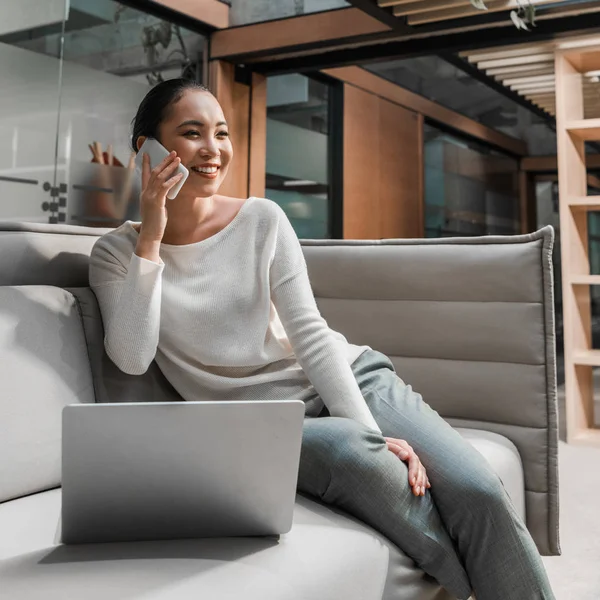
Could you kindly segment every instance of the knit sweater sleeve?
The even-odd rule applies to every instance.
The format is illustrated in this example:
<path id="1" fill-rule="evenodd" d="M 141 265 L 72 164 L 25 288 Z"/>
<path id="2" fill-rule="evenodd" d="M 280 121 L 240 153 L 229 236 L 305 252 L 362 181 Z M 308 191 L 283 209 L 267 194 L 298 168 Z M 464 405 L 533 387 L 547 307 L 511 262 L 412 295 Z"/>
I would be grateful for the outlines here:
<path id="1" fill-rule="evenodd" d="M 317 307 L 308 276 L 306 264 L 300 243 L 284 211 L 278 211 L 279 215 L 275 248 L 270 270 L 271 286 L 271 297 L 298 361 L 332 416 L 351 418 L 376 431 L 381 432 L 364 399 L 347 359 Z"/>
<path id="2" fill-rule="evenodd" d="M 90 258 L 89 276 L 90 285 L 96 296 L 100 307 L 105 333 L 104 344 L 107 354 L 120 370 L 131 375 L 140 375 L 145 373 L 154 359 L 158 345 L 161 307 L 161 279 L 164 266 L 142 258 L 133 253 L 130 258 L 128 264 L 123 264 L 110 244 L 101 238 L 95 245 Z"/>

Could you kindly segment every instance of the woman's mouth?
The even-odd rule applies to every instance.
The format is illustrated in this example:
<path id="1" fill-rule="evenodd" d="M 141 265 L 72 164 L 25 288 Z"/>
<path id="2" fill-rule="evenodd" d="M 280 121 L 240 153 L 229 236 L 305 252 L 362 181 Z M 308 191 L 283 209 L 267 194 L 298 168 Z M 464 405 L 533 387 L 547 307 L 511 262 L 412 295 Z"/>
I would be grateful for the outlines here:
<path id="1" fill-rule="evenodd" d="M 203 166 L 191 167 L 190 171 L 202 177 L 209 179 L 214 179 L 218 176 L 218 171 L 220 167 L 216 165 L 210 166 Z"/>

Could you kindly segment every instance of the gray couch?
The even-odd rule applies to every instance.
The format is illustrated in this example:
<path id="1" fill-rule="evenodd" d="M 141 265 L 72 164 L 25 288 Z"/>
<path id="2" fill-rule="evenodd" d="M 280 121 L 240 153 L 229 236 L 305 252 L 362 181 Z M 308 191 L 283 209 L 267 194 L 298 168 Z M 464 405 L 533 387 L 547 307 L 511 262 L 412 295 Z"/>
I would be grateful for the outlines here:
<path id="1" fill-rule="evenodd" d="M 87 286 L 88 255 L 101 230 L 70 226 L 0 223 L 0 599 L 157 599 L 364 600 L 448 600 L 448 595 L 380 534 L 342 512 L 298 495 L 293 530 L 278 541 L 257 539 L 196 540 L 64 547 L 56 543 L 60 506 L 60 458 L 61 408 L 69 403 L 177 399 L 176 395 L 155 366 L 141 378 L 122 374 L 103 353 L 102 326 L 96 299 Z M 324 318 L 353 342 L 368 344 L 390 356 L 402 377 L 409 382 L 482 453 L 499 474 L 543 554 L 558 554 L 557 423 L 551 257 L 553 231 L 548 227 L 532 235 L 472 239 L 303 242 L 313 287 Z"/>

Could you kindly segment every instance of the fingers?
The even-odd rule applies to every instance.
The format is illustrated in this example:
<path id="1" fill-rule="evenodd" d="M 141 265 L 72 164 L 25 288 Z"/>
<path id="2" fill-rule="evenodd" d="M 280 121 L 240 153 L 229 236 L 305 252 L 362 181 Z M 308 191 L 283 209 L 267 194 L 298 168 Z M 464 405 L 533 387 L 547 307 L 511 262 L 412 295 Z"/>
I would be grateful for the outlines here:
<path id="1" fill-rule="evenodd" d="M 148 153 L 143 153 L 142 160 L 142 189 L 146 189 L 151 175 L 150 160 Z"/>
<path id="2" fill-rule="evenodd" d="M 409 483 L 413 489 L 413 493 L 416 495 L 420 495 L 420 471 L 421 465 L 419 460 L 417 456 L 413 453 L 410 457 L 408 462 L 409 466 L 408 477 L 409 479 Z"/>
<path id="3" fill-rule="evenodd" d="M 413 491 L 413 494 L 417 496 L 424 496 L 427 489 L 432 487 L 427 475 L 426 470 L 414 450 L 406 441 L 393 438 L 384 438 L 390 451 L 403 461 L 408 462 L 408 473 L 409 483 Z"/>
<path id="4" fill-rule="evenodd" d="M 165 167 L 155 175 L 157 181 L 162 182 L 169 178 L 177 169 L 182 160 L 178 157 L 174 157 L 171 162 L 167 163 Z"/>
<path id="5" fill-rule="evenodd" d="M 408 450 L 398 444 L 397 440 L 393 440 L 389 439 L 391 440 L 387 440 L 388 449 L 402 460 L 408 459 L 410 454 Z"/>
<path id="6" fill-rule="evenodd" d="M 152 174 L 156 176 L 160 174 L 169 164 L 177 158 L 176 151 L 171 151 L 161 162 L 152 169 Z"/>
<path id="7" fill-rule="evenodd" d="M 163 188 L 168 191 L 170 189 L 176 184 L 180 181 L 183 176 L 183 173 L 179 173 L 169 179 L 162 184 Z"/>

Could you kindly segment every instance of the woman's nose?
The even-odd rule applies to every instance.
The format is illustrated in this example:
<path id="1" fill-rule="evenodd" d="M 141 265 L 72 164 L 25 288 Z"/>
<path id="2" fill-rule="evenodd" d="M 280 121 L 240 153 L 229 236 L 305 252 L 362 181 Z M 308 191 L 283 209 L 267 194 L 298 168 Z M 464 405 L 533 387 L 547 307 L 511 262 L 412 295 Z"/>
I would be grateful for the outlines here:
<path id="1" fill-rule="evenodd" d="M 205 156 L 218 156 L 220 153 L 218 146 L 217 141 L 212 139 L 208 139 L 203 145 L 200 151 L 201 154 Z"/>

